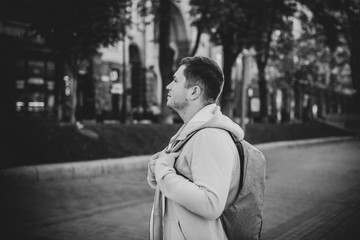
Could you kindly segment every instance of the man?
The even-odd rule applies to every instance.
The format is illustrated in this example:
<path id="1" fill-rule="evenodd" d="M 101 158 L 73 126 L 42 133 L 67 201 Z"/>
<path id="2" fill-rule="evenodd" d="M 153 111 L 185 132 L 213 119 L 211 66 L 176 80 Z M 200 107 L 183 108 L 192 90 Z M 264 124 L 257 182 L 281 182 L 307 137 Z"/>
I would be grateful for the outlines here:
<path id="1" fill-rule="evenodd" d="M 185 123 L 171 139 L 168 148 L 150 157 L 147 180 L 150 186 L 156 190 L 152 215 L 150 221 L 150 239 L 180 240 L 191 239 L 221 240 L 227 238 L 219 218 L 225 208 L 231 204 L 235 198 L 239 185 L 239 156 L 238 151 L 228 131 L 232 132 L 239 140 L 243 139 L 244 133 L 240 126 L 222 114 L 216 103 L 223 87 L 224 81 L 223 73 L 217 64 L 209 58 L 196 56 L 182 59 L 180 66 L 174 75 L 173 80 L 167 87 L 168 93 L 167 106 L 176 111 Z M 197 130 L 199 130 L 185 143 L 187 136 Z M 181 151 L 176 151 L 182 143 Z"/>

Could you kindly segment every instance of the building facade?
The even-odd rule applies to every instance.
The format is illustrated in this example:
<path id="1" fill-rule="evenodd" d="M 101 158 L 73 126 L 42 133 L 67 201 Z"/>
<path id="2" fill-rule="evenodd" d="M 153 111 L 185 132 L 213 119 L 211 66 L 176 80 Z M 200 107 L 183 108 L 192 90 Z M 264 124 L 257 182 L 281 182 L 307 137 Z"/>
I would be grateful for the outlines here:
<path id="1" fill-rule="evenodd" d="M 96 119 L 100 121 L 107 120 L 124 120 L 128 116 L 144 118 L 153 109 L 160 109 L 163 84 L 159 69 L 159 57 L 158 28 L 155 23 L 154 16 L 141 17 L 137 11 L 137 1 L 133 1 L 132 25 L 128 29 L 126 36 L 119 42 L 113 46 L 98 49 L 99 54 L 95 55 L 92 59 L 85 61 L 79 69 L 76 83 L 74 83 L 69 66 L 51 51 L 44 46 L 42 38 L 30 39 L 25 36 L 29 26 L 25 20 L 18 17 L 14 18 L 0 19 L 0 58 L 2 65 L 0 72 L 5 88 L 1 108 L 13 111 L 18 115 L 38 115 L 46 117 L 54 117 L 64 121 L 69 121 L 73 106 L 72 94 L 76 91 L 76 104 L 75 115 L 78 120 Z M 187 1 L 173 1 L 171 6 L 170 45 L 173 55 L 174 69 L 183 57 L 188 56 L 194 45 L 197 32 L 195 27 L 191 27 L 190 7 Z M 221 48 L 212 46 L 204 33 L 196 54 L 211 57 L 222 66 Z"/>
<path id="2" fill-rule="evenodd" d="M 57 55 L 53 54 L 51 50 L 44 47 L 41 39 L 28 39 L 26 33 L 28 26 L 27 24 L 19 21 L 7 20 L 0 20 L 0 72 L 1 76 L 0 79 L 2 84 L 0 105 L 2 114 L 6 115 L 9 114 L 11 115 L 16 113 L 22 115 L 28 114 L 46 116 L 51 116 L 55 115 L 55 108 L 58 97 L 56 92 L 59 82 L 57 79 L 58 74 L 59 59 Z"/>
<path id="3" fill-rule="evenodd" d="M 94 61 L 93 76 L 96 84 L 95 104 L 97 113 L 104 112 L 106 116 L 112 116 L 113 112 L 119 111 L 124 118 L 124 111 L 137 121 L 150 116 L 154 109 L 160 109 L 161 105 L 162 93 L 163 84 L 168 82 L 161 79 L 159 64 L 159 43 L 158 39 L 159 31 L 158 27 L 155 23 L 154 16 L 148 16 L 144 17 L 139 15 L 136 9 L 137 1 L 133 1 L 133 6 L 132 25 L 128 29 L 127 35 L 124 40 L 113 47 L 100 49 L 101 55 Z M 194 46 L 197 32 L 195 27 L 191 26 L 191 17 L 189 13 L 190 7 L 188 1 L 173 1 L 171 6 L 170 43 L 174 63 L 173 70 L 183 57 L 187 57 Z M 207 36 L 203 34 L 197 53 L 199 55 L 209 56 L 215 60 L 222 66 L 221 48 L 211 45 Z M 119 78 L 111 80 L 111 71 L 117 71 Z M 113 87 L 115 83 L 118 87 L 119 91 L 111 92 L 105 90 Z M 114 67 L 104 67 L 104 65 L 112 66 Z"/>

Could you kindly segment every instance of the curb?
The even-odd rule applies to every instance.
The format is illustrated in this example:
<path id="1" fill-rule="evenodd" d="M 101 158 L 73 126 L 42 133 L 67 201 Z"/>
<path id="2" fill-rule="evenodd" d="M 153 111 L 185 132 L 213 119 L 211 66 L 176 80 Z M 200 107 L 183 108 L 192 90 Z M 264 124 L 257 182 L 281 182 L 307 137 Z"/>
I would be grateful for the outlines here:
<path id="1" fill-rule="evenodd" d="M 135 170 L 146 169 L 148 160 L 151 155 L 144 155 L 140 156 L 111 159 L 106 159 L 90 161 L 85 161 L 68 163 L 50 164 L 18 167 L 0 170 L 0 179 L 3 180 L 15 182 L 36 182 L 74 179 L 79 178 L 94 177 L 114 173 L 120 173 L 131 170 Z M 282 147 L 292 147 L 333 142 L 354 140 L 359 138 L 355 136 L 347 136 L 343 137 L 333 137 L 309 139 L 304 140 L 286 141 L 282 141 L 259 144 L 255 144 L 253 145 L 261 151 Z"/>
<path id="2" fill-rule="evenodd" d="M 33 182 L 46 181 L 63 180 L 79 178 L 94 177 L 114 173 L 119 173 L 131 170 L 144 169 L 147 167 L 147 162 L 150 156 L 146 155 L 142 156 L 137 156 L 122 158 L 87 161 L 73 162 L 69 163 L 49 164 L 31 166 L 13 167 L 15 168 L 4 169 L 0 170 L 0 178 L 9 181 Z"/>
<path id="3" fill-rule="evenodd" d="M 300 140 L 286 141 L 280 141 L 268 143 L 259 144 L 253 145 L 261 151 L 281 147 L 292 147 L 309 145 L 314 144 L 318 144 L 334 142 L 338 142 L 352 140 L 358 139 L 358 136 L 344 136 L 340 137 L 333 137 L 317 138 Z"/>

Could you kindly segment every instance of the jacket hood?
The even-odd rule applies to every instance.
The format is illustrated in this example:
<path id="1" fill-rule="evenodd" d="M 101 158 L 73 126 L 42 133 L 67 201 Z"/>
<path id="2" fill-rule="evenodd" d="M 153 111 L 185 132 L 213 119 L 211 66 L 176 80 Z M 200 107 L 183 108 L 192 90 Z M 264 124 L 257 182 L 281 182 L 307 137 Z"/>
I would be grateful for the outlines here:
<path id="1" fill-rule="evenodd" d="M 189 134 L 195 131 L 205 128 L 219 128 L 233 133 L 239 140 L 243 140 L 244 138 L 244 132 L 242 128 L 228 117 L 222 114 L 222 113 L 219 106 L 217 106 L 212 109 L 211 109 L 209 118 L 204 121 L 190 121 L 186 124 L 183 125 L 176 134 L 172 137 L 171 141 L 176 139 L 177 140 L 184 140 L 187 136 Z"/>

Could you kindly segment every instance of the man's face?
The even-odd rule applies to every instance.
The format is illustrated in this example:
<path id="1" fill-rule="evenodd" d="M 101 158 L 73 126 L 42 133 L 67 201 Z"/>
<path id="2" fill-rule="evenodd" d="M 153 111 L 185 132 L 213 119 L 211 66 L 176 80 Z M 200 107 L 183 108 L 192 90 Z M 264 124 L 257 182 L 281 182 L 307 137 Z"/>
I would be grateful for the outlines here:
<path id="1" fill-rule="evenodd" d="M 187 94 L 191 90 L 185 87 L 186 83 L 186 79 L 183 73 L 183 72 L 186 67 L 183 65 L 178 68 L 173 77 L 173 81 L 165 88 L 168 90 L 167 101 L 167 106 L 172 109 L 176 111 L 178 110 L 182 110 L 188 106 L 189 102 L 187 98 Z"/>

